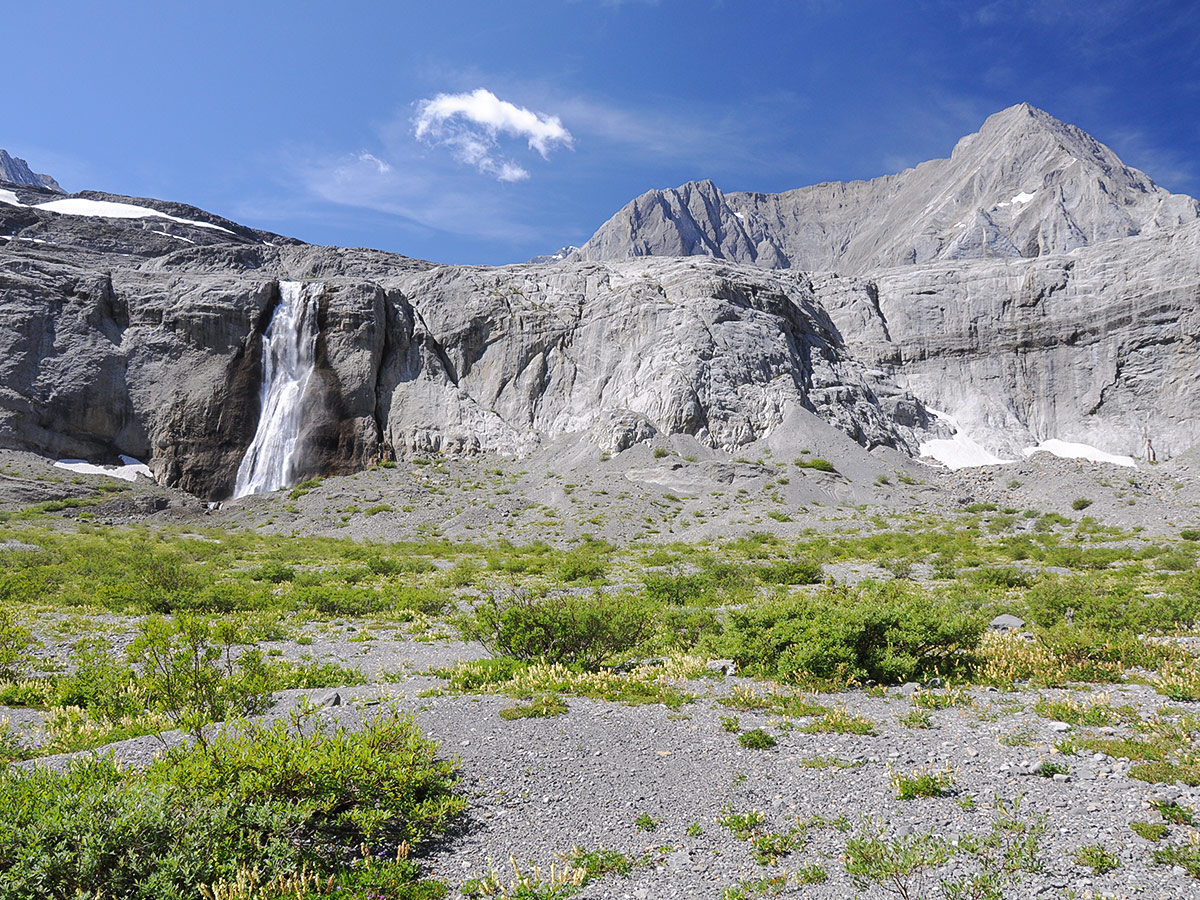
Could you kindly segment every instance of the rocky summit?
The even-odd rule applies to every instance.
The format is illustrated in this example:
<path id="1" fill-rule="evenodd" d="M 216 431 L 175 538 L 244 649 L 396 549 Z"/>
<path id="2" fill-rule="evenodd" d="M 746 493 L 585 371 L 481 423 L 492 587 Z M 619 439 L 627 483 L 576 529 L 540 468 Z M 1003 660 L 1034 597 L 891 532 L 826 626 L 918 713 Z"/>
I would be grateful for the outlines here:
<path id="1" fill-rule="evenodd" d="M 724 194 L 709 181 L 643 195 L 611 219 L 581 249 L 566 248 L 543 262 L 497 268 L 445 266 L 381 252 L 315 246 L 249 228 L 183 204 L 89 192 L 62 196 L 39 175 L 0 187 L 0 441 L 8 448 L 104 462 L 122 455 L 146 461 L 158 481 L 208 498 L 227 498 L 269 407 L 286 394 L 297 433 L 284 437 L 292 480 L 359 470 L 378 460 L 426 453 L 527 455 L 564 435 L 579 435 L 610 454 L 657 436 L 686 435 L 729 455 L 760 438 L 798 449 L 831 426 L 864 448 L 931 455 L 949 463 L 998 461 L 1053 440 L 1112 456 L 1176 455 L 1200 439 L 1196 344 L 1200 324 L 1200 204 L 1163 190 L 1083 132 L 1025 104 L 995 114 L 945 158 L 869 182 L 818 185 L 781 194 Z M 313 345 L 303 371 L 273 383 L 268 338 L 287 283 L 307 284 Z"/>
<path id="2" fill-rule="evenodd" d="M 1200 207 L 1195 199 L 1165 191 L 1143 173 L 1124 165 L 1110 149 L 1079 129 L 1025 103 L 990 116 L 979 131 L 960 140 L 948 159 L 931 160 L 897 174 L 866 181 L 824 183 L 778 194 L 724 193 L 710 181 L 692 182 L 674 189 L 647 191 L 613 216 L 570 259 L 607 260 L 646 256 L 706 255 L 767 268 L 790 268 L 859 274 L 887 267 L 987 258 L 1021 259 L 1072 250 L 1108 240 L 1143 234 L 1196 220 Z"/>
<path id="3" fill-rule="evenodd" d="M 5 150 L 0 147 L 0 181 L 16 184 L 46 188 L 58 193 L 65 193 L 54 178 L 50 175 L 33 173 L 24 159 L 14 158 Z"/>

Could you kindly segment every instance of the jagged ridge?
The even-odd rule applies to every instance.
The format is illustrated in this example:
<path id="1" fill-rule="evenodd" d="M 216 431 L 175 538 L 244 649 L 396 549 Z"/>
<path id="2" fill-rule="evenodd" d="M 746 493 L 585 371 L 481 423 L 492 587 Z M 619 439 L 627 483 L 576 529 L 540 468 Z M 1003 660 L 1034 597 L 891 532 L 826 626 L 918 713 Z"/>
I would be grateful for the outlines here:
<path id="1" fill-rule="evenodd" d="M 1164 190 L 1143 173 L 1124 165 L 1111 150 L 1079 129 L 1029 105 L 1020 104 L 990 116 L 979 132 L 961 139 L 948 159 L 931 160 L 897 174 L 866 181 L 826 183 L 778 194 L 723 193 L 710 181 L 692 182 L 675 189 L 648 191 L 611 217 L 571 259 L 604 260 L 644 256 L 704 255 L 770 268 L 791 268 L 859 274 L 876 269 L 942 260 L 1033 257 L 1185 223 L 1200 217 L 1200 202 Z"/>
<path id="2" fill-rule="evenodd" d="M 11 157 L 5 149 L 0 149 L 0 181 L 16 184 L 46 188 L 57 193 L 65 193 L 54 178 L 46 174 L 34 174 L 24 159 Z"/>

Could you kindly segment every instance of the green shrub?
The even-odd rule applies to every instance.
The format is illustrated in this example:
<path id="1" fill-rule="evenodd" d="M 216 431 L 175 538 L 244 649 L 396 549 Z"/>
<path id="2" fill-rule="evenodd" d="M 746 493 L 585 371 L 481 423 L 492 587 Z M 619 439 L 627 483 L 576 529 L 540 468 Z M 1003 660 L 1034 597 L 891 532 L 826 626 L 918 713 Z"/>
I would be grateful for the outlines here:
<path id="1" fill-rule="evenodd" d="M 1173 802 L 1157 801 L 1152 801 L 1152 805 L 1163 819 L 1176 825 L 1195 825 L 1195 811 L 1189 807 L 1185 807 Z"/>
<path id="2" fill-rule="evenodd" d="M 1175 590 L 1147 592 L 1129 580 L 1087 575 L 1066 577 L 1043 577 L 1025 594 L 1028 617 L 1037 625 L 1047 628 L 1068 624 L 1091 627 L 1110 635 L 1173 632 L 1183 623 L 1190 624 L 1200 620 L 1200 591 L 1193 591 L 1190 576 L 1180 577 Z"/>
<path id="3" fill-rule="evenodd" d="M 362 588 L 353 586 L 318 584 L 293 588 L 293 598 L 298 605 L 326 616 L 338 617 L 347 616 L 364 616 L 384 610 L 388 606 L 387 597 L 372 588 Z"/>
<path id="4" fill-rule="evenodd" d="M 113 721 L 141 712 L 143 708 L 143 698 L 136 696 L 138 678 L 132 668 L 114 653 L 108 641 L 102 638 L 92 638 L 79 641 L 71 654 L 72 674 L 58 680 L 52 704 L 60 706 L 77 706 L 102 719 Z"/>
<path id="5" fill-rule="evenodd" d="M 140 900 L 180 900 L 199 897 L 199 885 L 233 880 L 242 872 L 334 874 L 348 885 L 380 880 L 398 886 L 416 882 L 416 867 L 406 860 L 376 865 L 370 874 L 347 872 L 346 861 L 365 851 L 394 859 L 404 841 L 414 846 L 443 830 L 466 805 L 453 791 L 456 782 L 452 765 L 435 759 L 436 745 L 422 738 L 410 716 L 370 721 L 362 732 L 299 736 L 280 723 L 270 727 L 252 726 L 214 738 L 209 752 L 195 746 L 176 749 L 141 771 L 120 769 L 111 758 L 79 758 L 62 775 L 46 770 L 0 770 L 0 844 L 0 900 L 47 900 L 64 897 L 136 898 Z"/>
<path id="6" fill-rule="evenodd" d="M 250 575 L 255 581 L 265 581 L 275 584 L 294 581 L 297 571 L 292 567 L 276 561 L 267 561 Z"/>
<path id="7" fill-rule="evenodd" d="M 761 729 L 754 729 L 739 734 L 738 740 L 742 747 L 749 749 L 762 750 L 772 749 L 777 744 L 777 740 L 772 736 Z"/>
<path id="8" fill-rule="evenodd" d="M 639 598 L 626 594 L 607 594 L 597 590 L 589 598 L 572 595 L 533 598 L 518 596 L 502 601 L 494 596 L 477 607 L 473 616 L 459 623 L 464 640 L 478 640 L 493 654 L 526 661 L 539 660 L 577 666 L 594 671 L 608 659 L 633 649 L 651 636 L 657 627 L 657 609 Z"/>
<path id="9" fill-rule="evenodd" d="M 832 463 L 825 459 L 817 457 L 811 458 L 798 457 L 794 460 L 794 464 L 800 468 L 814 469 L 825 472 L 836 473 L 836 469 Z"/>
<path id="10" fill-rule="evenodd" d="M 1045 778 L 1052 778 L 1056 775 L 1069 775 L 1071 769 L 1067 764 L 1055 761 L 1044 761 L 1036 768 L 1036 775 Z"/>
<path id="11" fill-rule="evenodd" d="M 731 612 L 725 632 L 715 640 L 715 656 L 735 659 L 741 669 L 761 676 L 799 682 L 872 679 L 882 683 L 898 683 L 966 671 L 971 667 L 983 628 L 981 617 L 913 586 L 893 582 L 886 585 L 868 583 L 855 587 L 839 586 L 808 595 L 783 598 Z"/>
<path id="12" fill-rule="evenodd" d="M 1076 863 L 1082 866 L 1090 867 L 1098 875 L 1104 874 L 1120 867 L 1121 863 L 1117 856 L 1099 845 L 1089 845 L 1081 847 L 1077 852 L 1075 859 Z"/>
<path id="13" fill-rule="evenodd" d="M 606 580 L 607 566 L 607 560 L 590 549 L 584 548 L 570 551 L 562 556 L 557 568 L 557 575 L 561 581 L 578 583 L 601 584 Z"/>
<path id="14" fill-rule="evenodd" d="M 33 641 L 30 631 L 19 624 L 14 610 L 4 603 L 4 597 L 0 595 L 0 678 L 15 678 L 25 666 L 26 652 Z"/>
<path id="15" fill-rule="evenodd" d="M 1131 830 L 1140 837 L 1153 842 L 1158 842 L 1168 836 L 1170 830 L 1167 825 L 1160 823 L 1152 823 L 1136 821 L 1130 824 Z"/>
<path id="16" fill-rule="evenodd" d="M 1157 862 L 1165 865 L 1182 867 L 1191 877 L 1200 879 L 1200 847 L 1195 845 L 1183 846 L 1176 845 L 1155 850 L 1152 857 Z"/>
<path id="17" fill-rule="evenodd" d="M 635 825 L 639 830 L 649 832 L 656 830 L 659 822 L 647 813 L 640 813 L 635 820 Z"/>
<path id="18" fill-rule="evenodd" d="M 569 861 L 573 865 L 584 869 L 589 879 L 600 878 L 610 874 L 628 876 L 633 868 L 633 861 L 621 851 L 602 848 L 588 852 L 582 846 L 575 846 L 572 850 Z"/>
<path id="19" fill-rule="evenodd" d="M 808 560 L 789 559 L 775 561 L 758 567 L 756 573 L 760 581 L 766 584 L 787 585 L 799 585 L 819 583 L 823 577 L 823 571 L 820 564 Z"/>
<path id="20" fill-rule="evenodd" d="M 710 609 L 667 607 L 660 612 L 658 641 L 662 643 L 668 651 L 686 651 L 692 649 L 702 640 L 717 636 L 721 630 L 721 623 L 716 613 Z"/>
<path id="21" fill-rule="evenodd" d="M 154 615 L 139 623 L 137 636 L 129 647 L 128 656 L 140 672 L 137 685 L 145 692 L 148 708 L 165 716 L 178 727 L 188 731 L 203 745 L 205 739 L 202 728 L 207 723 L 261 711 L 266 707 L 271 688 L 268 673 L 260 650 L 247 651 L 234 660 L 232 650 L 236 635 L 227 624 L 214 624 L 200 617 L 181 614 L 171 621 Z"/>
<path id="22" fill-rule="evenodd" d="M 948 768 L 940 771 L 925 767 L 906 775 L 899 772 L 891 772 L 890 781 L 898 799 L 905 801 L 920 798 L 938 797 L 946 795 L 953 785 L 953 773 Z"/>
<path id="23" fill-rule="evenodd" d="M 1080 497 L 1073 500 L 1071 506 L 1073 510 L 1080 511 L 1089 507 L 1093 501 L 1087 498 Z"/>
<path id="24" fill-rule="evenodd" d="M 986 567 L 974 570 L 970 574 L 971 580 L 981 585 L 1006 589 L 1023 588 L 1030 587 L 1036 579 L 1032 574 L 1014 566 L 1006 566 L 1004 567 Z"/>

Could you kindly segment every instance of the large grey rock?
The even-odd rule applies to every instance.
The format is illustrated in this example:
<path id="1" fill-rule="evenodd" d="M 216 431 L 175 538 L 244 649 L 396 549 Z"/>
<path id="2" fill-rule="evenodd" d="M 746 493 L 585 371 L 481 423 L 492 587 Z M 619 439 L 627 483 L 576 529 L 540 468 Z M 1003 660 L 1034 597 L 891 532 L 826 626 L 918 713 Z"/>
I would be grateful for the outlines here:
<path id="1" fill-rule="evenodd" d="M 686 434 L 726 451 L 789 428 L 797 440 L 821 420 L 864 444 L 914 452 L 931 421 L 923 406 L 878 370 L 868 370 L 853 359 L 804 275 L 766 272 L 702 259 L 493 268 L 438 267 L 372 251 L 341 250 L 270 240 L 244 229 L 223 232 L 193 227 L 196 243 L 180 248 L 134 222 L 63 216 L 11 205 L 0 209 L 0 229 L 16 228 L 0 264 L 0 439 L 10 447 L 103 461 L 121 453 L 148 461 L 158 479 L 206 496 L 226 496 L 258 421 L 263 336 L 279 298 L 279 279 L 321 280 L 317 362 L 303 402 L 310 413 L 301 436 L 302 476 L 353 471 L 382 454 L 487 451 L 522 455 L 563 434 L 590 433 L 607 449 L 620 450 L 656 434 Z"/>
<path id="2" fill-rule="evenodd" d="M 915 432 L 924 432 L 930 420 L 921 404 L 878 373 L 867 371 L 848 355 L 806 278 L 788 273 L 762 273 L 709 260 L 648 260 L 636 262 L 480 270 L 447 266 L 392 280 L 409 303 L 380 378 L 384 441 L 399 452 L 448 449 L 525 453 L 542 441 L 573 432 L 600 431 L 611 450 L 653 433 L 694 435 L 709 446 L 730 450 L 767 435 L 781 424 L 789 407 L 807 409 L 869 447 L 881 445 L 915 449 Z"/>
<path id="3" fill-rule="evenodd" d="M 945 260 L 1034 257 L 1193 221 L 1200 215 L 1197 200 L 1165 191 L 1142 172 L 1124 165 L 1111 150 L 1081 130 L 1024 103 L 990 116 L 979 132 L 961 139 L 948 159 L 934 159 L 902 172 L 867 181 L 825 183 L 777 194 L 721 192 L 711 181 L 692 182 L 675 189 L 648 191 L 618 212 L 589 239 L 571 259 L 606 260 L 645 256 L 705 255 L 770 268 L 791 268 L 859 274 L 880 268 Z"/>

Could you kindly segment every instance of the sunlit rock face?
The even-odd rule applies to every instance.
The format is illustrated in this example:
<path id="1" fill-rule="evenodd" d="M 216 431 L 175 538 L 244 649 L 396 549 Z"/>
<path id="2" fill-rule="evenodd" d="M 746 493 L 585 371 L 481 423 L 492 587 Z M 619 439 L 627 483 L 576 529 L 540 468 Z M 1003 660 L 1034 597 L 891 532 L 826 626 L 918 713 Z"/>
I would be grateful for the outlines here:
<path id="1" fill-rule="evenodd" d="M 0 185 L 0 445 L 100 464 L 128 457 L 147 462 L 157 479 L 213 499 L 283 487 L 312 476 L 354 472 L 381 458 L 433 452 L 525 454 L 564 434 L 580 434 L 612 453 L 659 434 L 683 434 L 730 453 L 756 439 L 803 447 L 806 428 L 833 426 L 862 445 L 918 454 L 921 446 L 941 446 L 982 459 L 1010 459 L 1029 446 L 1076 441 L 1108 454 L 1141 456 L 1149 440 L 1161 459 L 1199 443 L 1200 226 L 1194 200 L 1165 193 L 1086 136 L 1027 106 L 996 115 L 950 157 L 876 182 L 814 188 L 790 210 L 763 195 L 723 195 L 711 184 L 695 185 L 644 214 L 688 215 L 696 227 L 670 238 L 671 257 L 594 259 L 587 246 L 564 259 L 502 268 L 444 266 L 368 250 L 318 247 L 248 228 L 182 204 L 90 193 L 65 197 L 39 185 Z M 305 356 L 288 392 L 274 392 L 273 342 L 286 332 Z M 991 201 L 976 244 L 955 230 L 963 209 L 978 210 Z M 794 233 L 753 231 L 767 209 L 798 226 Z M 271 478 L 253 471 L 266 446 L 281 448 Z M 1084 163 L 1104 172 L 1075 176 Z M 721 233 L 700 227 L 716 216 Z"/>
<path id="2" fill-rule="evenodd" d="M 952 260 L 1035 257 L 1194 221 L 1200 214 L 1200 205 L 1192 198 L 1167 192 L 1138 170 L 1125 166 L 1110 149 L 1084 132 L 1024 103 L 990 116 L 979 131 L 960 140 L 949 158 L 929 161 L 900 173 L 866 181 L 825 183 L 776 194 L 720 191 L 711 181 L 691 182 L 678 188 L 648 191 L 618 212 L 568 259 L 607 260 L 646 256 L 704 255 L 763 267 L 860 274 L 883 268 Z"/>

